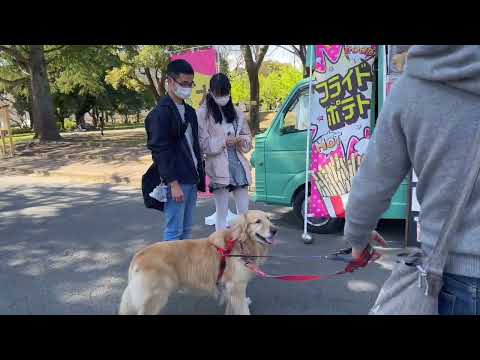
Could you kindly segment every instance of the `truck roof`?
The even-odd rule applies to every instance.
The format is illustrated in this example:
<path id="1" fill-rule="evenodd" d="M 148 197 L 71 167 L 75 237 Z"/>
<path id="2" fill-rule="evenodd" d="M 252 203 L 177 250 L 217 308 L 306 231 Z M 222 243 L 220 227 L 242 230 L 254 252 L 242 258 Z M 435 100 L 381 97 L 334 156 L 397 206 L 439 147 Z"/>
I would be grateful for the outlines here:
<path id="1" fill-rule="evenodd" d="M 307 78 L 300 80 L 297 84 L 297 86 L 302 86 L 300 85 L 308 84 L 309 82 L 309 78 Z"/>
<path id="2" fill-rule="evenodd" d="M 310 84 L 309 83 L 310 78 L 306 78 L 301 80 L 295 85 L 295 88 L 302 87 L 302 86 Z M 314 85 L 316 82 L 315 78 L 313 81 Z"/>

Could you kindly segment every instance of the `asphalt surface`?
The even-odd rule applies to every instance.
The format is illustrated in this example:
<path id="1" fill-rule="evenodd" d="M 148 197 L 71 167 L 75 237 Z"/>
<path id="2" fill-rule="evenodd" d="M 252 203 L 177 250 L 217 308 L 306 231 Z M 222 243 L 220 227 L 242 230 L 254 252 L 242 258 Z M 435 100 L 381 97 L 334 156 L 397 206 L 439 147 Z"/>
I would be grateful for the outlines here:
<path id="1" fill-rule="evenodd" d="M 0 178 L 0 279 L 0 314 L 115 314 L 126 282 L 128 267 L 132 256 L 139 249 L 162 239 L 162 213 L 144 208 L 140 191 L 125 187 L 106 185 L 81 185 L 54 183 L 50 180 L 32 177 L 5 176 Z M 287 283 L 270 279 L 254 279 L 246 292 L 252 300 L 251 314 L 294 314 L 298 315 L 321 314 L 366 314 L 373 303 L 383 282 L 387 277 L 393 263 L 388 255 L 383 260 L 357 272 L 327 280 L 302 283 Z M 270 212 L 279 228 L 278 241 L 271 254 L 288 255 L 316 255 L 327 254 L 345 246 L 341 234 L 327 235 L 314 235 L 314 244 L 304 245 L 301 238 L 302 229 L 288 208 L 252 204 L 252 208 Z M 274 274 L 302 273 L 309 274 L 328 274 L 341 269 L 341 262 L 274 259 L 264 264 L 263 271 Z M 164 310 L 164 314 L 223 314 L 224 309 L 211 298 L 174 295 Z M 197 224 L 194 229 L 194 237 L 208 236 L 214 227 L 204 225 L 204 217 L 214 213 L 214 200 L 203 200 L 198 203 Z M 403 238 L 403 224 L 396 222 L 382 224 L 380 230 L 395 247 Z"/>

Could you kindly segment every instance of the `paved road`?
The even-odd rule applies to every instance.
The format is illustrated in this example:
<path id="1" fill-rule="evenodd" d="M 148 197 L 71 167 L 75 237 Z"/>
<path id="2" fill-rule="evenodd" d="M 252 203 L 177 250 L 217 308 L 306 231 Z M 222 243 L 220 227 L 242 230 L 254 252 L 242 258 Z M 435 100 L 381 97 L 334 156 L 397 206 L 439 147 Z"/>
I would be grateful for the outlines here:
<path id="1" fill-rule="evenodd" d="M 0 277 L 0 314 L 115 314 L 121 294 L 126 284 L 127 271 L 130 259 L 137 249 L 162 239 L 162 214 L 144 208 L 138 191 L 124 187 L 105 185 L 74 185 L 56 184 L 47 178 L 13 177 L 0 177 Z M 332 280 L 304 283 L 285 283 L 273 280 L 255 279 L 248 288 L 248 294 L 253 301 L 251 308 L 252 314 L 365 314 L 373 302 L 382 283 L 388 275 L 391 264 L 387 256 L 387 261 L 371 265 L 366 269 Z M 301 231 L 288 208 L 253 205 L 272 214 L 280 228 L 278 243 L 272 254 L 304 255 L 328 253 L 345 245 L 340 235 L 317 235 L 313 245 L 303 245 L 301 238 Z M 165 314 L 223 314 L 213 299 L 175 295 L 165 309 Z M 271 273 L 329 273 L 339 269 L 340 263 L 289 261 L 269 261 L 263 269 Z M 194 237 L 208 235 L 213 229 L 202 224 L 204 217 L 214 212 L 214 204 L 210 199 L 199 202 L 198 225 L 194 229 Z M 399 241 L 403 235 L 402 224 L 384 224 L 383 230 L 390 240 Z"/>

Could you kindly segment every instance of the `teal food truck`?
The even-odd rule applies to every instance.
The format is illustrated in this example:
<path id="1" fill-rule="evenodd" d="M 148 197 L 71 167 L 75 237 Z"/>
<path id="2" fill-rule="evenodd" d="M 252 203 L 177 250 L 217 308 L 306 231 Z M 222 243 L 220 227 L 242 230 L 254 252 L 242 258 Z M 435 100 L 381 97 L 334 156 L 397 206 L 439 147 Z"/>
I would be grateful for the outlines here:
<path id="1" fill-rule="evenodd" d="M 295 86 L 277 112 L 271 125 L 267 130 L 255 137 L 255 149 L 250 162 L 255 169 L 255 192 L 254 201 L 277 205 L 292 206 L 299 223 L 304 221 L 305 182 L 306 176 L 306 158 L 308 125 L 309 97 L 309 79 L 304 79 Z M 373 131 L 386 94 L 389 79 L 387 75 L 389 46 L 377 46 L 377 54 L 372 69 L 374 77 L 370 108 L 370 126 Z M 407 215 L 408 180 L 405 180 L 400 186 L 393 198 L 390 208 L 382 216 L 386 219 L 405 219 Z M 317 233 L 330 233 L 338 231 L 343 225 L 344 219 L 329 216 L 317 217 L 309 214 L 307 221 L 308 232 Z"/>

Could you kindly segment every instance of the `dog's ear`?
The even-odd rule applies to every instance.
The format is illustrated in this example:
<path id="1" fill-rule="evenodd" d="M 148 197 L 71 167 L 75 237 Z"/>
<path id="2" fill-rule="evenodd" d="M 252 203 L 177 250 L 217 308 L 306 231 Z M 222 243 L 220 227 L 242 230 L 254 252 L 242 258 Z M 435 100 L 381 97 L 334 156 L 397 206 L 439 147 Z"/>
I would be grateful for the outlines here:
<path id="1" fill-rule="evenodd" d="M 238 217 L 234 220 L 233 229 L 233 234 L 234 238 L 240 241 L 243 241 L 247 231 L 248 225 L 248 219 L 246 214 L 242 214 L 237 216 Z"/>

